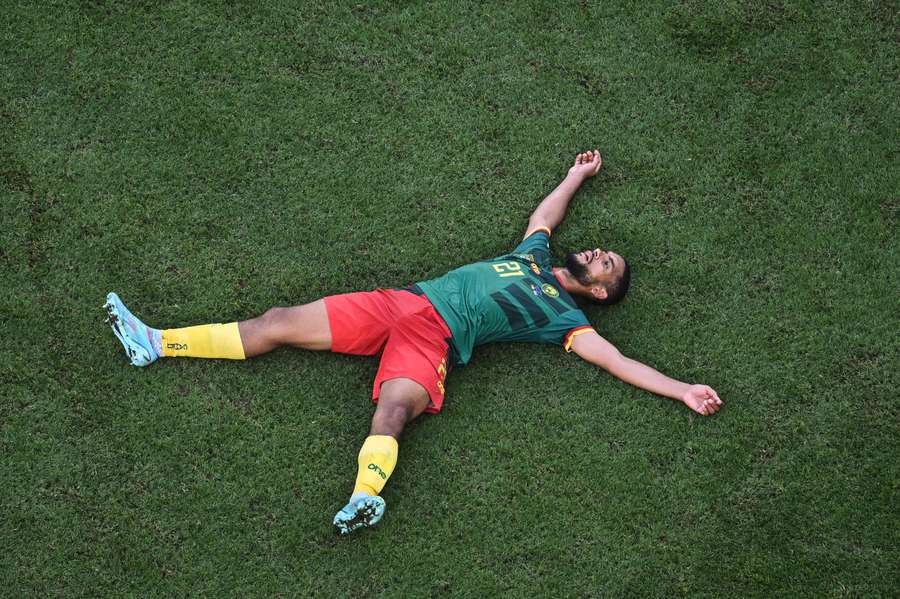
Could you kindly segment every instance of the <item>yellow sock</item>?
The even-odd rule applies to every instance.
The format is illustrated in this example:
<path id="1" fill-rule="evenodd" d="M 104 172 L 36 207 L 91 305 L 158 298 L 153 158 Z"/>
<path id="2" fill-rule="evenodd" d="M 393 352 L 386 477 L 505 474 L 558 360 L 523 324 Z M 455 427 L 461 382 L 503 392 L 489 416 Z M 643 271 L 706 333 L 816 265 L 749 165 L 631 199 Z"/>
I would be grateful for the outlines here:
<path id="1" fill-rule="evenodd" d="M 209 324 L 177 329 L 168 329 L 162 331 L 162 355 L 168 357 L 190 357 L 209 358 L 246 359 L 239 331 L 237 322 L 225 324 Z"/>
<path id="2" fill-rule="evenodd" d="M 353 493 L 363 492 L 369 495 L 378 495 L 385 485 L 388 478 L 395 468 L 398 455 L 398 443 L 392 436 L 374 435 L 366 438 L 358 457 L 359 468 Z"/>

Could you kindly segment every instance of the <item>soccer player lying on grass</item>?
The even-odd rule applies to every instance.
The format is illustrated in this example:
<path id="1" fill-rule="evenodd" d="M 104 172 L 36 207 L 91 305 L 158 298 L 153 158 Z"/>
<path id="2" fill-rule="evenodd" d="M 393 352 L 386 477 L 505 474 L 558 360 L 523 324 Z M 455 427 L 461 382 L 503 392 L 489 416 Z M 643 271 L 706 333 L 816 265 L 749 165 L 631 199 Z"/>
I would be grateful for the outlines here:
<path id="1" fill-rule="evenodd" d="M 444 276 L 400 289 L 387 289 L 330 296 L 304 305 L 272 308 L 257 318 L 240 322 L 161 330 L 148 327 L 131 314 L 114 292 L 107 296 L 108 321 L 135 366 L 146 366 L 161 357 L 188 357 L 243 359 L 263 354 L 283 345 L 361 355 L 382 354 L 372 397 L 377 405 L 368 435 L 358 455 L 358 475 L 349 503 L 334 516 L 333 525 L 343 534 L 378 522 L 386 509 L 380 493 L 398 461 L 398 439 L 406 424 L 424 412 L 439 413 L 444 401 L 446 375 L 453 366 L 467 364 L 475 345 L 499 341 L 526 341 L 558 344 L 624 381 L 657 394 L 679 400 L 701 415 L 713 415 L 723 405 L 713 388 L 680 382 L 627 357 L 596 333 L 571 296 L 576 294 L 605 305 L 621 301 L 630 283 L 629 267 L 623 257 L 612 251 L 597 249 L 567 254 L 564 267 L 553 268 L 549 252 L 550 232 L 562 221 L 571 198 L 583 181 L 595 175 L 602 165 L 599 151 L 580 152 L 564 180 L 543 200 L 531 216 L 522 242 L 509 254 L 457 268 Z"/>

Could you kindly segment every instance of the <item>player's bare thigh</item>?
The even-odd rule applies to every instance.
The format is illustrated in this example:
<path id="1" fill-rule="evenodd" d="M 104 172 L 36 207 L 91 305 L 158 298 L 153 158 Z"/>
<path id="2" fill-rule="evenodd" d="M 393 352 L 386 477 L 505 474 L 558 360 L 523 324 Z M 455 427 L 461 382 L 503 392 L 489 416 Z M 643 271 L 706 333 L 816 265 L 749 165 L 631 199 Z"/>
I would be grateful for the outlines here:
<path id="1" fill-rule="evenodd" d="M 271 350 L 280 345 L 290 345 L 311 350 L 330 350 L 333 342 L 324 298 L 310 303 L 298 306 L 272 308 L 259 317 L 238 323 L 246 357 L 251 357 Z"/>

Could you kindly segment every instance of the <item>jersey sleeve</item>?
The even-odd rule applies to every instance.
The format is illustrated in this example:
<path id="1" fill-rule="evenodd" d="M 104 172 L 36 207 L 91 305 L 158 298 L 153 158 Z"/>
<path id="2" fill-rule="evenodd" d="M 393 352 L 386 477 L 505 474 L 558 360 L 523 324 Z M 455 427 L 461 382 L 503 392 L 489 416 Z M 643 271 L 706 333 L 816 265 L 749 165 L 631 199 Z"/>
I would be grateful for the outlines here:
<path id="1" fill-rule="evenodd" d="M 593 331 L 595 330 L 582 311 L 576 309 L 556 316 L 551 323 L 546 329 L 543 336 L 545 341 L 562 346 L 567 352 L 571 352 L 571 346 L 574 338 L 581 334 Z"/>
<path id="2" fill-rule="evenodd" d="M 549 241 L 550 237 L 549 230 L 545 227 L 539 227 L 521 242 L 516 247 L 513 251 L 514 254 L 526 255 L 533 255 L 537 263 L 549 263 L 550 259 Z"/>

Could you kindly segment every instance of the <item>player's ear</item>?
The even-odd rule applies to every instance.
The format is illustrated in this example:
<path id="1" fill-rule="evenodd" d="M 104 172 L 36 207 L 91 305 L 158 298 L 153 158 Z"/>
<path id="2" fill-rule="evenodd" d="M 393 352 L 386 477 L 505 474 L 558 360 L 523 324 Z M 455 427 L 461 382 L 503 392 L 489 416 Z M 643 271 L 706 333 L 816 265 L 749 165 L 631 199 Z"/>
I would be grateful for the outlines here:
<path id="1" fill-rule="evenodd" d="M 608 296 L 607 290 L 602 286 L 598 286 L 590 287 L 590 293 L 592 297 L 595 301 L 600 301 L 605 300 Z"/>

